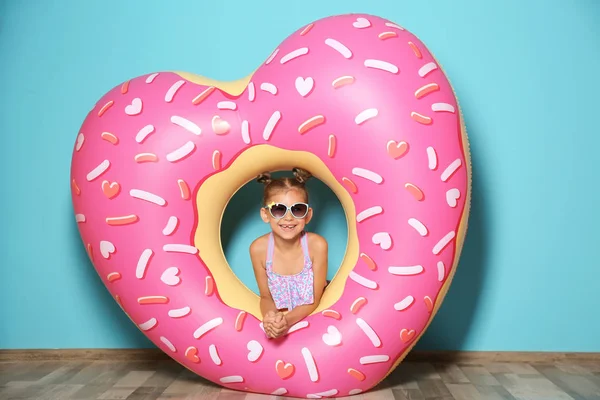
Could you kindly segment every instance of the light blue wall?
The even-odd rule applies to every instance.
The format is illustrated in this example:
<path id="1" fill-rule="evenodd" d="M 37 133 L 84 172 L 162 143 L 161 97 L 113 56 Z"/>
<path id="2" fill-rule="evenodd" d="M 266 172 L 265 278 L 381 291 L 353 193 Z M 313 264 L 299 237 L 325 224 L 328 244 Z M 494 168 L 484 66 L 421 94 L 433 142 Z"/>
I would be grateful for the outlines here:
<path id="1" fill-rule="evenodd" d="M 600 289 L 599 178 L 600 130 L 599 126 L 600 2 L 593 0 L 565 1 L 541 0 L 367 1 L 192 1 L 105 0 L 101 1 L 19 1 L 0 1 L 0 124 L 1 152 L 0 348 L 99 348 L 152 346 L 117 308 L 88 261 L 73 218 L 69 190 L 70 157 L 77 132 L 88 110 L 102 94 L 123 80 L 153 71 L 186 70 L 220 79 L 238 79 L 251 71 L 291 32 L 313 20 L 337 13 L 367 12 L 393 19 L 418 35 L 440 60 L 453 82 L 465 114 L 473 151 L 474 185 L 472 215 L 463 258 L 443 307 L 418 347 L 430 349 L 568 351 L 600 351 Z M 241 275 L 250 276 L 246 248 L 254 235 L 265 228 L 254 213 L 239 221 L 235 215 L 226 215 L 227 224 L 237 220 L 235 228 L 226 227 L 227 255 Z M 332 260 L 341 260 L 346 232 L 325 219 L 318 224 L 331 242 Z M 326 191 L 313 191 L 322 206 L 332 210 L 330 219 L 342 221 L 340 210 Z M 246 188 L 242 194 L 254 196 L 255 188 Z"/>

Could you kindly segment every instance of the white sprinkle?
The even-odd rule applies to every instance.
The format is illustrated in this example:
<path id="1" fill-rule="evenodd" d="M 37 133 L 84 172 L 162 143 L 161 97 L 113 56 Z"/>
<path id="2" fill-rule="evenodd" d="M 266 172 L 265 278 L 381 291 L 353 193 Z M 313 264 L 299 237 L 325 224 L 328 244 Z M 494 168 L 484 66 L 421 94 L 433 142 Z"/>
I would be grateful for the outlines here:
<path id="1" fill-rule="evenodd" d="M 183 128 L 196 135 L 201 135 L 201 131 L 200 127 L 191 121 L 182 117 L 178 116 L 172 116 L 170 120 L 171 120 L 171 122 Z"/>
<path id="2" fill-rule="evenodd" d="M 431 72 L 437 69 L 437 65 L 433 62 L 429 62 L 423 66 L 418 70 L 418 73 L 420 77 L 424 77 Z"/>
<path id="3" fill-rule="evenodd" d="M 407 223 L 412 227 L 422 236 L 426 236 L 428 233 L 428 231 L 426 227 L 423 223 L 418 220 L 414 218 L 410 218 Z"/>
<path id="4" fill-rule="evenodd" d="M 162 232 L 164 236 L 168 236 L 170 235 L 174 232 L 178 225 L 178 221 L 177 217 L 173 216 L 171 216 Z"/>
<path id="5" fill-rule="evenodd" d="M 139 279 L 143 279 L 145 276 L 146 270 L 150 260 L 154 253 L 151 249 L 145 249 L 142 253 L 138 261 L 136 269 L 136 278 Z"/>
<path id="6" fill-rule="evenodd" d="M 415 265 L 413 266 L 392 266 L 388 267 L 388 272 L 394 275 L 398 275 L 407 276 L 420 274 L 424 270 L 423 266 L 419 265 Z"/>
<path id="7" fill-rule="evenodd" d="M 383 211 L 382 207 L 378 206 L 374 206 L 367 209 L 361 212 L 357 215 L 357 222 L 361 222 L 371 217 L 382 213 Z"/>
<path id="8" fill-rule="evenodd" d="M 430 170 L 435 170 L 437 167 L 437 155 L 435 149 L 432 147 L 428 147 L 427 149 L 428 161 L 428 165 Z"/>
<path id="9" fill-rule="evenodd" d="M 381 345 L 381 341 L 377 334 L 376 333 L 368 323 L 361 318 L 357 318 L 356 321 L 357 324 L 369 339 L 372 343 L 374 347 L 380 347 Z"/>
<path id="10" fill-rule="evenodd" d="M 377 283 L 362 276 L 353 271 L 351 272 L 350 272 L 349 276 L 352 280 L 361 285 L 370 289 L 377 289 L 378 286 Z"/>
<path id="11" fill-rule="evenodd" d="M 76 140 L 76 144 L 75 151 L 79 152 L 83 145 L 85 140 L 83 133 L 79 133 Z"/>
<path id="12" fill-rule="evenodd" d="M 388 22 L 385 23 L 386 26 L 395 28 L 400 30 L 404 30 L 405 29 L 400 26 L 396 24 Z"/>
<path id="13" fill-rule="evenodd" d="M 160 338 L 161 342 L 163 342 L 172 352 L 176 352 L 176 348 L 175 347 L 166 337 L 162 336 Z"/>
<path id="14" fill-rule="evenodd" d="M 338 390 L 336 389 L 332 389 L 323 392 L 311 394 L 307 394 L 306 397 L 312 399 L 319 399 L 323 397 L 329 397 L 334 396 L 338 394 Z"/>
<path id="15" fill-rule="evenodd" d="M 244 380 L 242 376 L 225 376 L 227 377 L 220 378 L 220 382 L 225 384 L 230 383 L 240 383 L 244 382 Z"/>
<path id="16" fill-rule="evenodd" d="M 145 82 L 148 84 L 152 83 L 154 80 L 159 74 L 160 73 L 153 73 L 147 77 Z"/>
<path id="17" fill-rule="evenodd" d="M 284 388 L 279 388 L 271 393 L 271 395 L 280 396 L 282 396 L 288 393 L 288 391 Z"/>
<path id="18" fill-rule="evenodd" d="M 406 309 L 411 305 L 414 303 L 414 297 L 412 296 L 408 296 L 399 302 L 394 304 L 394 309 L 398 311 L 402 311 Z"/>
<path id="19" fill-rule="evenodd" d="M 237 109 L 237 105 L 235 102 L 231 101 L 222 101 L 217 103 L 217 108 L 219 108 L 221 110 L 235 110 Z"/>
<path id="20" fill-rule="evenodd" d="M 289 328 L 288 333 L 288 334 L 294 332 L 308 327 L 309 326 L 309 322 L 307 321 L 302 321 L 293 325 L 293 326 Z"/>
<path id="21" fill-rule="evenodd" d="M 365 356 L 360 358 L 359 362 L 363 365 L 378 363 L 389 361 L 390 357 L 386 355 L 373 355 L 371 356 Z"/>
<path id="22" fill-rule="evenodd" d="M 445 103 L 433 103 L 431 107 L 432 111 L 437 112 L 448 112 L 453 113 L 455 112 L 455 108 L 451 104 Z"/>
<path id="23" fill-rule="evenodd" d="M 144 200 L 149 202 L 160 206 L 163 206 L 167 203 L 164 199 L 159 196 L 146 191 L 135 189 L 131 189 L 130 192 L 130 196 L 137 199 Z"/>
<path id="24" fill-rule="evenodd" d="M 313 357 L 309 349 L 305 347 L 301 350 L 310 378 L 312 382 L 317 382 L 319 378 L 319 376 L 317 368 Z"/>
<path id="25" fill-rule="evenodd" d="M 309 50 L 308 48 L 304 47 L 305 48 L 300 48 L 289 53 L 282 57 L 280 61 L 281 64 L 284 64 L 300 56 L 308 54 Z"/>
<path id="26" fill-rule="evenodd" d="M 110 162 L 107 160 L 105 160 L 102 162 L 90 172 L 87 175 L 87 181 L 91 182 L 92 181 L 96 179 L 104 173 L 110 166 Z"/>
<path id="27" fill-rule="evenodd" d="M 358 114 L 355 118 L 355 124 L 360 125 L 366 121 L 375 117 L 378 115 L 378 110 L 375 108 L 370 108 L 372 109 L 367 109 Z"/>
<path id="28" fill-rule="evenodd" d="M 187 306 L 182 308 L 170 310 L 168 312 L 168 316 L 172 318 L 180 318 L 189 315 L 191 311 L 190 307 Z"/>
<path id="29" fill-rule="evenodd" d="M 338 52 L 347 59 L 351 58 L 352 56 L 352 52 L 344 45 L 338 41 L 334 39 L 329 38 L 325 40 L 325 44 L 326 44 Z"/>
<path id="30" fill-rule="evenodd" d="M 248 98 L 250 102 L 253 102 L 255 99 L 255 86 L 253 82 L 250 82 L 248 86 Z"/>
<path id="31" fill-rule="evenodd" d="M 377 69 L 389 72 L 395 74 L 399 72 L 399 70 L 397 66 L 388 62 L 387 62 L 380 60 L 370 59 L 368 59 L 364 61 L 364 65 L 365 67 Z"/>
<path id="32" fill-rule="evenodd" d="M 264 129 L 263 134 L 263 139 L 268 141 L 272 134 L 276 126 L 281 118 L 281 114 L 279 111 L 275 111 L 271 116 L 268 121 Z"/>
<path id="33" fill-rule="evenodd" d="M 84 214 L 76 214 L 75 219 L 76 217 L 76 222 L 81 223 L 82 223 L 86 222 L 86 218 Z"/>
<path id="34" fill-rule="evenodd" d="M 371 181 L 377 184 L 379 184 L 383 182 L 383 180 L 382 176 L 372 171 L 366 169 L 360 168 L 352 168 L 352 173 L 357 176 Z"/>
<path id="35" fill-rule="evenodd" d="M 243 120 L 241 126 L 241 130 L 242 138 L 245 144 L 250 144 L 251 142 L 249 126 L 249 122 L 247 120 Z"/>
<path id="36" fill-rule="evenodd" d="M 452 231 L 447 234 L 434 246 L 433 250 L 433 254 L 438 255 L 450 242 L 455 236 L 455 233 L 456 232 Z"/>
<path id="37" fill-rule="evenodd" d="M 138 132 L 135 139 L 137 143 L 143 143 L 144 140 L 151 134 L 155 131 L 155 127 L 153 125 L 149 124 L 144 127 L 138 131 Z"/>
<path id="38" fill-rule="evenodd" d="M 438 272 L 438 281 L 441 282 L 445 279 L 445 266 L 443 262 L 441 261 L 440 260 L 437 264 Z"/>
<path id="39" fill-rule="evenodd" d="M 220 366 L 222 362 L 219 356 L 216 346 L 213 344 L 212 343 L 209 347 L 209 353 L 212 360 L 216 365 Z"/>
<path id="40" fill-rule="evenodd" d="M 462 163 L 460 159 L 457 159 L 451 163 L 445 170 L 442 174 L 441 176 L 441 180 L 445 182 L 452 176 L 461 165 Z"/>
<path id="41" fill-rule="evenodd" d="M 170 103 L 173 99 L 178 90 L 185 84 L 185 80 L 179 80 L 170 87 L 167 92 L 165 96 L 165 101 Z"/>
<path id="42" fill-rule="evenodd" d="M 165 244 L 162 249 L 166 252 L 172 252 L 183 253 L 196 254 L 199 250 L 195 247 L 190 245 L 180 244 Z"/>
<path id="43" fill-rule="evenodd" d="M 179 148 L 166 155 L 167 160 L 171 162 L 176 162 L 186 157 L 192 153 L 196 148 L 195 144 L 191 141 L 189 141 Z"/>
<path id="44" fill-rule="evenodd" d="M 362 393 L 362 390 L 360 389 L 353 389 L 349 391 L 349 395 L 354 395 Z"/>
<path id="45" fill-rule="evenodd" d="M 260 89 L 267 92 L 271 93 L 272 95 L 276 95 L 277 93 L 277 87 L 273 84 L 266 82 L 265 82 L 261 84 Z"/>
<path id="46" fill-rule="evenodd" d="M 266 65 L 270 64 L 274 58 L 275 58 L 279 51 L 279 48 L 276 48 L 271 54 L 266 61 L 265 64 Z"/>
<path id="47" fill-rule="evenodd" d="M 453 189 L 449 189 L 446 193 L 446 199 L 447 203 L 450 207 L 454 208 L 456 207 L 458 203 L 457 201 L 460 197 L 460 192 L 458 188 L 451 188 Z"/>
<path id="48" fill-rule="evenodd" d="M 205 323 L 196 330 L 193 335 L 195 339 L 198 339 L 208 332 L 214 329 L 223 323 L 223 318 L 219 317 L 211 320 Z"/>
<path id="49" fill-rule="evenodd" d="M 139 324 L 140 329 L 144 331 L 147 331 L 151 329 L 156 326 L 158 322 L 156 318 L 152 318 L 147 321 L 141 324 Z"/>

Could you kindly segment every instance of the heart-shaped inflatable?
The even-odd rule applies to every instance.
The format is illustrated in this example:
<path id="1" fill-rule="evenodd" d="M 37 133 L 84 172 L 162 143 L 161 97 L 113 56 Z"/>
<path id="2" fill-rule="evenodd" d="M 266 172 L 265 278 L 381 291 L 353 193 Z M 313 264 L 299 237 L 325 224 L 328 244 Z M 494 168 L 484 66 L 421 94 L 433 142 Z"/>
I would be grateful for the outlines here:
<path id="1" fill-rule="evenodd" d="M 81 237 L 104 284 L 133 322 L 155 344 L 184 366 L 212 381 L 235 390 L 309 398 L 345 396 L 367 391 L 388 375 L 423 334 L 442 301 L 456 269 L 467 226 L 470 197 L 470 164 L 466 134 L 453 90 L 437 61 L 416 37 L 396 24 L 372 15 L 340 15 L 316 21 L 290 35 L 253 74 L 240 81 L 224 83 L 182 72 L 154 73 L 127 81 L 108 92 L 89 113 L 76 139 L 72 162 L 72 199 Z M 220 223 L 224 208 L 237 189 L 263 171 L 289 169 L 296 167 L 307 169 L 333 189 L 346 211 L 349 235 L 346 256 L 317 309 L 279 340 L 269 340 L 262 329 L 258 297 L 237 279 L 228 266 L 220 244 Z"/>

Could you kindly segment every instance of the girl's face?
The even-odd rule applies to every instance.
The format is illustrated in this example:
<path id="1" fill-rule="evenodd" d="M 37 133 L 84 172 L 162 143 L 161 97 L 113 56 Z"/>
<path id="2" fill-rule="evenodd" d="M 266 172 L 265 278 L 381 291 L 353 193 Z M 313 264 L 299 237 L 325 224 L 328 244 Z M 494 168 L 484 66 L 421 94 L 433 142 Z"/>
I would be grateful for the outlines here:
<path id="1" fill-rule="evenodd" d="M 306 204 L 304 194 L 301 190 L 295 189 L 276 191 L 269 199 L 266 207 L 261 208 L 261 217 L 265 223 L 269 223 L 274 233 L 284 239 L 293 239 L 301 233 L 312 217 L 312 209 Z"/>

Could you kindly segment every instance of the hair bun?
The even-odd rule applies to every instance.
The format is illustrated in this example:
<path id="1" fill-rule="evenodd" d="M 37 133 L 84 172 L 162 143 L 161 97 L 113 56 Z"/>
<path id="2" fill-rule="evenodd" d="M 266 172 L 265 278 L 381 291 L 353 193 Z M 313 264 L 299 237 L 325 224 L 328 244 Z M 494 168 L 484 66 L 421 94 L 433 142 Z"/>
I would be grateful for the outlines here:
<path id="1" fill-rule="evenodd" d="M 272 181 L 271 174 L 268 172 L 264 172 L 258 176 L 256 180 L 257 180 L 257 182 L 267 185 Z"/>
<path id="2" fill-rule="evenodd" d="M 303 169 L 297 168 L 293 168 L 293 173 L 297 181 L 301 183 L 305 183 L 306 181 L 312 177 L 312 174 L 307 171 Z"/>

